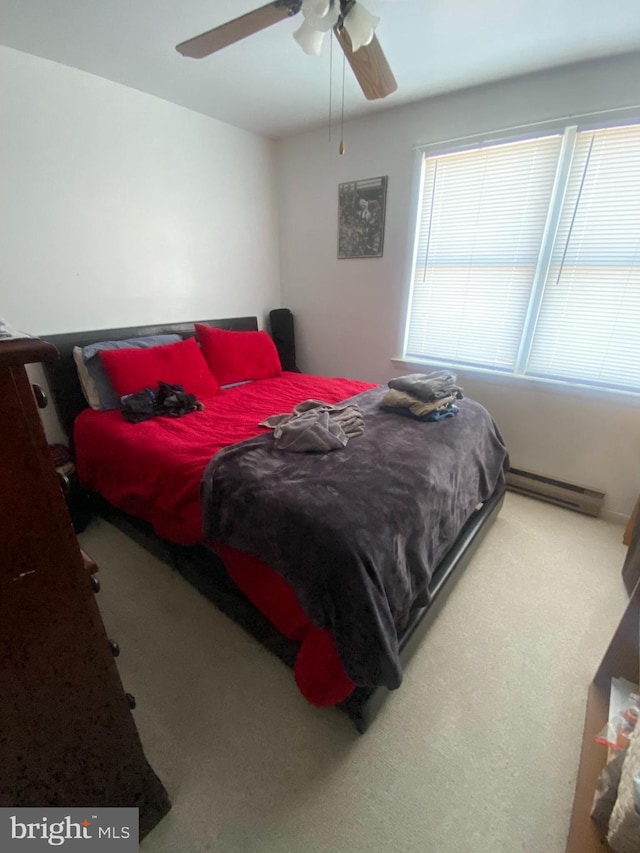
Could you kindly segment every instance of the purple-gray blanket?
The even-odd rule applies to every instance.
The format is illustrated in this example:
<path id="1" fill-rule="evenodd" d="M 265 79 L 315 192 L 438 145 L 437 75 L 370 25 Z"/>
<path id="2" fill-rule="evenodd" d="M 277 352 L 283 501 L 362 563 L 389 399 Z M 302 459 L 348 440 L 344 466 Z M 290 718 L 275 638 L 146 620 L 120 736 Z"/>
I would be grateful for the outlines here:
<path id="1" fill-rule="evenodd" d="M 350 440 L 344 448 L 323 454 L 293 454 L 277 449 L 270 433 L 228 447 L 213 457 L 202 478 L 203 530 L 207 540 L 224 544 L 260 558 L 282 575 L 294 590 L 305 613 L 314 625 L 331 630 L 347 674 L 358 685 L 398 687 L 403 677 L 398 648 L 398 631 L 407 623 L 412 607 L 428 604 L 430 575 L 478 504 L 491 496 L 509 464 L 505 445 L 487 410 L 470 398 L 459 401 L 459 415 L 434 423 L 421 422 L 380 409 L 380 402 L 387 388 L 374 388 L 349 399 L 363 411 L 365 433 Z"/>

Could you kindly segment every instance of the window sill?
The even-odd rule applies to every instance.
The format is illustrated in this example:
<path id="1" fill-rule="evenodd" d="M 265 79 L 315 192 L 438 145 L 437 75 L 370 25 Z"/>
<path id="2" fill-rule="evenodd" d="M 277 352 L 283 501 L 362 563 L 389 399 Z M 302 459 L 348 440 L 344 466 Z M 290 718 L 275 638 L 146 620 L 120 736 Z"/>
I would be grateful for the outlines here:
<path id="1" fill-rule="evenodd" d="M 584 399 L 599 400 L 608 403 L 618 402 L 640 407 L 640 392 L 634 392 L 601 388 L 558 380 L 545 379 L 506 373 L 485 368 L 452 365 L 444 362 L 412 360 L 400 357 L 391 358 L 392 364 L 417 371 L 427 372 L 432 370 L 449 369 L 459 377 L 467 376 L 471 379 L 498 385 L 560 395 L 565 397 L 568 395 Z"/>

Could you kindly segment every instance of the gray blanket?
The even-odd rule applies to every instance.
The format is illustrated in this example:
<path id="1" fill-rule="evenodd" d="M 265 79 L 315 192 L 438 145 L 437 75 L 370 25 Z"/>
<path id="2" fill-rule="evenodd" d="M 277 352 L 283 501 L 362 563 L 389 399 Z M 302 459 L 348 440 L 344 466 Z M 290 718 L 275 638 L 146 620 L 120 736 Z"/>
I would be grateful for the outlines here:
<path id="1" fill-rule="evenodd" d="M 376 388 L 349 399 L 360 407 L 366 425 L 363 434 L 340 450 L 325 454 L 290 454 L 277 449 L 270 434 L 232 445 L 213 457 L 203 476 L 202 497 L 205 539 L 220 542 L 260 558 L 281 574 L 293 588 L 304 611 L 314 624 L 331 630 L 347 674 L 356 684 L 397 688 L 403 677 L 398 651 L 398 631 L 406 624 L 413 606 L 429 603 L 428 584 L 433 570 L 479 502 L 491 496 L 508 465 L 506 448 L 488 412 L 479 404 L 467 398 L 459 403 L 459 415 L 436 423 L 424 423 L 383 411 L 379 404 L 387 388 Z"/>

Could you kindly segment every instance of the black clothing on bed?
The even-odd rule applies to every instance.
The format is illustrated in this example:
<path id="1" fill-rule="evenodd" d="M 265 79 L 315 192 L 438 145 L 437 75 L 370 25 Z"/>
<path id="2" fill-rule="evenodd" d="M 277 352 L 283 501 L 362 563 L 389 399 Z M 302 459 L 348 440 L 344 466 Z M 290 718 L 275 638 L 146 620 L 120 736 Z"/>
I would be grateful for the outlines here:
<path id="1" fill-rule="evenodd" d="M 150 386 L 121 398 L 123 418 L 132 423 L 138 423 L 159 416 L 181 417 L 194 411 L 202 410 L 205 406 L 192 394 L 186 393 L 181 385 L 174 385 L 160 381 L 157 390 Z"/>

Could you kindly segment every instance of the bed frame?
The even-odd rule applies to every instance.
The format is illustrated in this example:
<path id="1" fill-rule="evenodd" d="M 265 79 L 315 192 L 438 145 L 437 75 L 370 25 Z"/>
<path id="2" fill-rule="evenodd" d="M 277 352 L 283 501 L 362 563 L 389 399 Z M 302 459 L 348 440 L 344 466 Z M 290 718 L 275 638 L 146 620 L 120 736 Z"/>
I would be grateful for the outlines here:
<path id="1" fill-rule="evenodd" d="M 289 666 L 293 668 L 299 645 L 285 638 L 243 594 L 229 577 L 218 557 L 204 545 L 186 547 L 173 544 L 156 536 L 148 523 L 131 517 L 109 505 L 103 498 L 95 495 L 93 501 L 96 511 L 177 570 L 204 595 Z M 500 510 L 504 499 L 504 485 L 499 485 L 494 493 L 468 520 L 453 545 L 434 571 L 430 585 L 432 598 L 428 606 L 416 610 L 399 638 L 401 662 L 405 666 L 440 610 L 448 594 L 477 549 Z M 179 333 L 184 339 L 194 334 L 194 322 L 175 324 L 96 330 L 58 335 L 43 335 L 43 339 L 57 347 L 60 360 L 46 364 L 45 370 L 60 421 L 72 442 L 74 420 L 87 405 L 81 390 L 72 353 L 74 345 L 82 347 L 103 340 L 119 339 L 137 336 Z M 359 732 L 365 733 L 390 691 L 383 687 L 367 688 L 359 687 L 337 707 L 348 715 Z M 241 331 L 258 329 L 256 317 L 240 317 L 227 319 L 198 321 L 214 327 Z"/>

